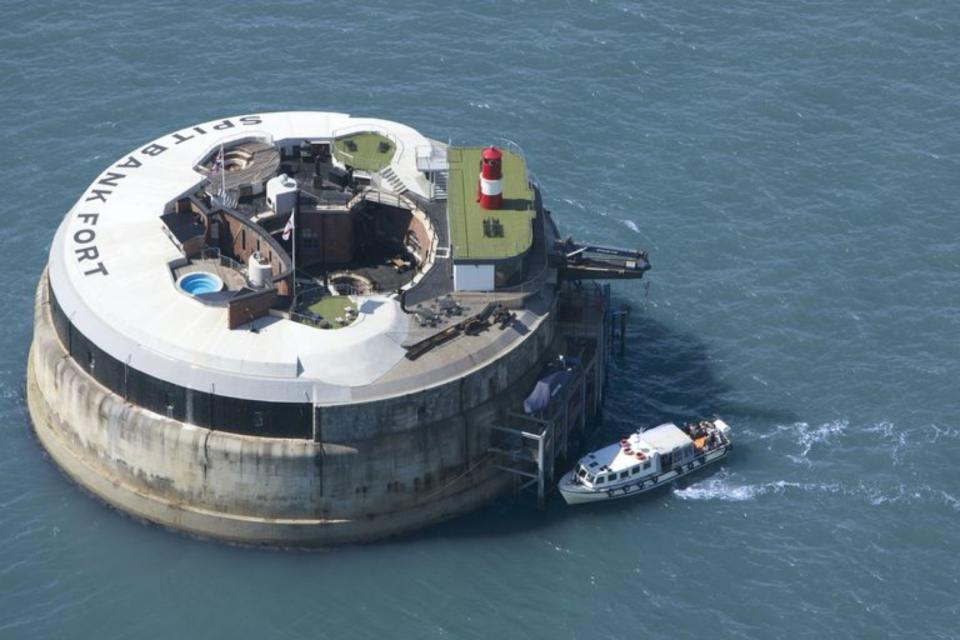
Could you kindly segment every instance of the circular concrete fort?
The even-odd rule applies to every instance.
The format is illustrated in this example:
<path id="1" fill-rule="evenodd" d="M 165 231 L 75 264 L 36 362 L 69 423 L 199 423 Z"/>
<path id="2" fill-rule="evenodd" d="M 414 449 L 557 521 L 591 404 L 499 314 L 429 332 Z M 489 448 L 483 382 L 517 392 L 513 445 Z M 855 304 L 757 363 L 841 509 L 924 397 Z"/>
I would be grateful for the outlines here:
<path id="1" fill-rule="evenodd" d="M 298 546 L 361 542 L 396 535 L 472 510 L 533 482 L 542 499 L 559 461 L 599 408 L 612 329 L 609 288 L 586 280 L 639 277 L 649 267 L 644 252 L 582 245 L 561 238 L 517 147 L 455 147 L 432 140 L 402 124 L 323 111 L 242 115 L 184 128 L 135 149 L 107 167 L 80 197 L 57 229 L 36 295 L 34 336 L 27 373 L 27 398 L 37 437 L 56 463 L 77 483 L 124 512 L 174 529 L 241 543 Z"/>

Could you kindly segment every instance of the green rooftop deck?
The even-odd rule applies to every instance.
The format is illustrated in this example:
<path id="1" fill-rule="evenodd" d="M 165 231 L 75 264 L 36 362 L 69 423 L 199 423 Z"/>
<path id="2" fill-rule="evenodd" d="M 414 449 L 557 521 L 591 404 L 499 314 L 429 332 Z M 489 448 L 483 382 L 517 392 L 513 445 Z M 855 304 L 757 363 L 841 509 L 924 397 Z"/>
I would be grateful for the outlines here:
<path id="1" fill-rule="evenodd" d="M 377 172 L 390 164 L 396 150 L 394 142 L 382 135 L 370 132 L 359 132 L 335 138 L 334 143 L 334 154 L 337 160 L 356 169 L 371 172 Z"/>
<path id="2" fill-rule="evenodd" d="M 300 304 L 296 311 L 300 317 L 299 321 L 326 329 L 338 329 L 351 323 L 347 311 L 351 309 L 356 312 L 357 308 L 348 296 L 334 295 L 322 295 L 311 302 L 305 301 Z M 341 322 L 337 322 L 337 318 L 341 318 Z"/>
<path id="3" fill-rule="evenodd" d="M 449 169 L 448 190 L 448 211 L 454 259 L 477 260 L 491 260 L 507 258 L 522 254 L 530 248 L 533 239 L 532 222 L 535 216 L 534 195 L 527 181 L 525 162 L 522 157 L 502 148 L 503 204 L 500 210 L 482 210 L 476 200 L 482 147 L 449 147 L 448 152 Z M 484 220 L 494 219 L 498 222 L 494 236 L 485 232 Z"/>

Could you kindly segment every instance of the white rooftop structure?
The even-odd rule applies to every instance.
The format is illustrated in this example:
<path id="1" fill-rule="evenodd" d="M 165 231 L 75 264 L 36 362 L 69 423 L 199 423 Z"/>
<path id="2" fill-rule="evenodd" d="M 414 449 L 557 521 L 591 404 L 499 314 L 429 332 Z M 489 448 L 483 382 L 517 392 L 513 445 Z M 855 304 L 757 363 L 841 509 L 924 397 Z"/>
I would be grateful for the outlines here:
<path id="1" fill-rule="evenodd" d="M 692 442 L 689 436 L 673 423 L 666 423 L 643 431 L 640 435 L 640 441 L 662 453 L 669 453 Z"/>
<path id="2" fill-rule="evenodd" d="M 228 328 L 223 307 L 206 305 L 176 288 L 168 264 L 184 256 L 162 230 L 160 216 L 169 203 L 196 190 L 206 177 L 195 168 L 224 143 L 253 139 L 268 141 L 284 147 L 306 140 L 329 140 L 338 132 L 366 130 L 385 134 L 398 145 L 389 168 L 411 193 L 429 197 L 430 184 L 417 166 L 417 149 L 429 148 L 433 142 L 408 126 L 380 119 L 354 118 L 342 113 L 286 112 L 240 116 L 212 121 L 171 133 L 129 152 L 103 172 L 82 195 L 63 220 L 51 245 L 49 265 L 49 278 L 61 308 L 77 329 L 110 355 L 145 373 L 191 388 L 228 396 L 278 401 L 323 403 L 350 401 L 355 388 L 375 383 L 402 360 L 405 352 L 401 346 L 414 325 L 393 296 L 376 296 L 359 299 L 359 319 L 348 327 L 328 332 L 283 318 L 265 317 L 257 322 L 257 332 Z"/>

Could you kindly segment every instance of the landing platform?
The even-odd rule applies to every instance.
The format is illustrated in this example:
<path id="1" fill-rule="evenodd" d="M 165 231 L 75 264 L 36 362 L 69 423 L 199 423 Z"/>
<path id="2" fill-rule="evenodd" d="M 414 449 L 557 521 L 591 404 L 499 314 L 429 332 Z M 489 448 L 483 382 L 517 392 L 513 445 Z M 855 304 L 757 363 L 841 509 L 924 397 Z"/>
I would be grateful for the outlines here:
<path id="1" fill-rule="evenodd" d="M 482 147 L 451 147 L 447 150 L 449 163 L 448 196 L 448 210 L 454 259 L 475 260 L 493 260 L 522 255 L 530 249 L 533 241 L 532 222 L 536 214 L 534 194 L 527 180 L 526 166 L 522 157 L 506 149 L 502 150 L 503 192 L 503 205 L 500 210 L 492 211 L 481 209 L 476 198 Z M 495 232 L 491 234 L 485 229 L 484 220 L 494 221 Z"/>

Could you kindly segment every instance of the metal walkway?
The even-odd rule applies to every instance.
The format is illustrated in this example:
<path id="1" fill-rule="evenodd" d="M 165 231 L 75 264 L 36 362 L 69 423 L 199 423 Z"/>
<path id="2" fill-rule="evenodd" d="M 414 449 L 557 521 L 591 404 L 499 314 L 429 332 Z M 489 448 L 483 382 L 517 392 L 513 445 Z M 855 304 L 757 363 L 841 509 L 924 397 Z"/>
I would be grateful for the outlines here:
<path id="1" fill-rule="evenodd" d="M 589 427 L 602 406 L 607 361 L 612 340 L 612 314 L 610 310 L 610 291 L 608 286 L 575 293 L 577 313 L 559 322 L 560 340 L 564 344 L 560 351 L 571 361 L 576 358 L 580 363 L 574 375 L 550 403 L 547 409 L 536 415 L 528 415 L 518 411 L 507 412 L 503 423 L 491 428 L 489 452 L 494 455 L 494 466 L 517 477 L 517 491 L 536 490 L 538 508 L 543 508 L 549 494 L 558 478 L 557 464 L 577 454 L 579 445 L 587 439 Z"/>

